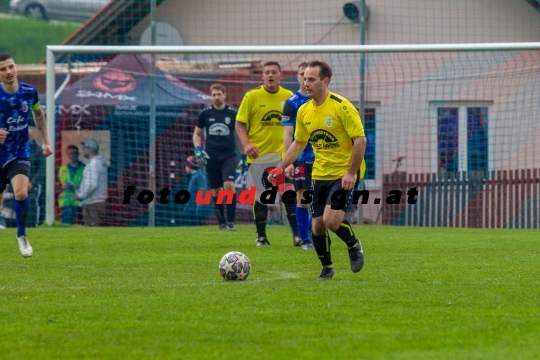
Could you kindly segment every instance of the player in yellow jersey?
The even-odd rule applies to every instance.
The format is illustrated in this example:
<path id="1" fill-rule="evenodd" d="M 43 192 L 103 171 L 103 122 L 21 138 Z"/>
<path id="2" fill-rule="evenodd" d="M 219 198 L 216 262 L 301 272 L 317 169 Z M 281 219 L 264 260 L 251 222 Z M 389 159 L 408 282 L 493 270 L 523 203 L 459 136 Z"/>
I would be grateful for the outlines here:
<path id="1" fill-rule="evenodd" d="M 280 86 L 282 76 L 280 63 L 274 61 L 269 61 L 263 64 L 262 85 L 250 90 L 246 93 L 239 107 L 236 119 L 236 131 L 239 140 L 247 157 L 246 161 L 248 166 L 256 158 L 269 152 L 283 153 L 283 130 L 281 124 L 284 103 L 294 93 Z M 270 246 L 266 233 L 266 225 L 268 213 L 267 206 L 259 203 L 256 198 L 253 209 L 257 232 L 256 246 Z M 294 204 L 285 204 L 287 216 L 293 235 L 293 243 L 300 242 L 296 220 Z M 285 184 L 285 190 L 295 189 L 291 181 Z M 272 187 L 269 182 L 267 188 Z"/>
<path id="2" fill-rule="evenodd" d="M 365 174 L 365 163 L 363 159 L 366 145 L 364 129 L 358 112 L 352 103 L 343 97 L 327 90 L 332 74 L 332 69 L 327 63 L 320 61 L 311 61 L 304 73 L 304 85 L 311 100 L 300 107 L 298 111 L 294 141 L 285 155 L 281 167 L 271 171 L 268 180 L 274 182 L 278 179 L 283 179 L 283 169 L 292 164 L 305 148 L 309 139 L 316 155 L 312 175 L 312 195 L 311 210 L 313 218 L 312 228 L 313 244 L 323 267 L 318 280 L 328 280 L 333 277 L 334 271 L 331 258 L 329 229 L 344 241 L 348 248 L 351 270 L 358 273 L 364 265 L 363 249 L 360 241 L 355 235 L 349 222 L 344 218 L 347 208 L 351 203 L 357 183 Z"/>

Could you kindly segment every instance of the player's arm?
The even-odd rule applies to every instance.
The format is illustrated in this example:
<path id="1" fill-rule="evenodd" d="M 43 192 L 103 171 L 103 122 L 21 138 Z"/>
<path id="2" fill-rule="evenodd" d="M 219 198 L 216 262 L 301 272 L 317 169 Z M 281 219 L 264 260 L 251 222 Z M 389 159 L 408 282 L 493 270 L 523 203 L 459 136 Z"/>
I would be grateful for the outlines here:
<path id="1" fill-rule="evenodd" d="M 244 153 L 245 153 L 252 158 L 258 158 L 258 149 L 252 145 L 248 138 L 247 131 L 247 125 L 243 122 L 237 120 L 235 123 L 235 130 L 240 143 L 242 147 Z"/>
<path id="2" fill-rule="evenodd" d="M 203 129 L 197 126 L 195 126 L 195 127 L 192 138 L 193 142 L 195 148 L 203 146 L 202 145 L 202 141 Z"/>
<path id="3" fill-rule="evenodd" d="M 35 102 L 32 106 L 33 116 L 34 114 L 34 120 L 35 124 L 39 131 L 42 139 L 42 146 L 43 156 L 47 157 L 51 155 L 52 151 L 50 145 L 48 136 L 47 129 L 45 114 L 43 110 L 40 106 L 39 102 Z"/>
<path id="4" fill-rule="evenodd" d="M 276 184 L 283 184 L 284 180 L 284 169 L 285 169 L 294 163 L 294 162 L 302 152 L 307 145 L 307 141 L 299 141 L 295 139 L 289 148 L 284 157 L 281 163 L 281 168 L 276 167 L 270 171 L 267 180 L 275 186 L 279 186 Z"/>
<path id="5" fill-rule="evenodd" d="M 346 190 L 352 190 L 356 182 L 361 179 L 356 179 L 356 175 L 363 160 L 367 141 L 365 137 L 364 129 L 358 111 L 350 102 L 346 101 L 339 109 L 341 118 L 347 133 L 353 141 L 353 146 L 350 163 L 346 174 L 342 179 L 342 187 Z"/>
<path id="6" fill-rule="evenodd" d="M 244 97 L 238 109 L 235 124 L 235 130 L 238 139 L 242 148 L 242 153 L 246 154 L 252 158 L 258 158 L 258 150 L 250 141 L 248 137 L 248 131 L 249 123 L 251 115 L 252 102 L 248 91 Z"/>
<path id="7" fill-rule="evenodd" d="M 297 139 L 295 139 L 290 146 L 285 155 L 282 161 L 282 169 L 286 169 L 288 166 L 293 164 L 294 162 L 300 155 L 307 145 L 307 141 L 301 141 Z"/>

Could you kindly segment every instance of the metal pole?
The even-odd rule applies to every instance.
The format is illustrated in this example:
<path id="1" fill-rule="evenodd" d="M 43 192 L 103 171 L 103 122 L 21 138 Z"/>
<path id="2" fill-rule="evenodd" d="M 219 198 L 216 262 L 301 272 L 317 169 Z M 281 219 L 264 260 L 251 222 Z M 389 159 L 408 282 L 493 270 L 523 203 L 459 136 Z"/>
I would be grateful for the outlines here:
<path id="1" fill-rule="evenodd" d="M 362 121 L 365 121 L 365 56 L 365 52 L 361 52 L 360 54 L 360 70 L 359 68 L 360 76 L 359 101 L 359 110 Z M 366 18 L 368 14 L 365 13 L 366 7 L 365 0 L 361 0 L 360 4 L 359 15 L 360 41 L 360 45 L 365 45 L 365 32 Z M 363 222 L 363 210 L 361 204 L 357 204 L 357 223 L 361 225 Z"/>
<path id="2" fill-rule="evenodd" d="M 151 75 L 150 108 L 149 131 L 149 171 L 148 188 L 152 191 L 156 191 L 156 120 L 155 77 L 154 73 L 155 65 L 155 54 L 152 52 L 151 59 Z M 150 4 L 151 16 L 151 45 L 156 46 L 156 0 L 151 0 Z M 149 203 L 149 208 L 148 227 L 155 227 L 155 201 Z"/>
<path id="3" fill-rule="evenodd" d="M 55 74 L 54 70 L 55 66 L 55 56 L 53 51 L 47 48 L 46 57 L 46 66 L 47 70 L 46 75 L 46 86 L 47 90 L 46 95 L 46 105 L 47 133 L 53 151 L 53 155 L 46 158 L 46 222 L 49 226 L 53 225 L 55 218 L 55 195 L 54 191 L 55 179 L 55 163 L 56 153 L 55 124 L 56 120 L 55 116 L 56 112 L 55 101 Z"/>

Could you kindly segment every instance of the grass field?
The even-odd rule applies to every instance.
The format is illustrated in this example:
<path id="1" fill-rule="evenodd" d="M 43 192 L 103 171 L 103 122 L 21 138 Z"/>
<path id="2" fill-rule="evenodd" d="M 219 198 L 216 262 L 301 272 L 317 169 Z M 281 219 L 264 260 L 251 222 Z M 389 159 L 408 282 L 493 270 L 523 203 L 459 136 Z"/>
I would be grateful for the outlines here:
<path id="1" fill-rule="evenodd" d="M 270 247 L 256 248 L 254 226 L 244 225 L 235 233 L 219 233 L 215 227 L 175 228 L 41 228 L 28 230 L 35 256 L 27 259 L 21 258 L 14 237 L 14 229 L 3 230 L 0 249 L 0 358 L 9 359 L 415 359 L 540 359 L 540 232 L 531 230 L 485 230 L 366 226 L 354 228 L 363 240 L 367 264 L 359 274 L 350 272 L 345 245 L 333 235 L 334 280 L 322 282 L 316 280 L 320 267 L 314 252 L 293 248 L 288 229 L 280 226 L 269 227 Z M 242 251 L 249 256 L 253 269 L 245 282 L 226 282 L 219 276 L 218 263 L 222 255 L 231 250 Z"/>

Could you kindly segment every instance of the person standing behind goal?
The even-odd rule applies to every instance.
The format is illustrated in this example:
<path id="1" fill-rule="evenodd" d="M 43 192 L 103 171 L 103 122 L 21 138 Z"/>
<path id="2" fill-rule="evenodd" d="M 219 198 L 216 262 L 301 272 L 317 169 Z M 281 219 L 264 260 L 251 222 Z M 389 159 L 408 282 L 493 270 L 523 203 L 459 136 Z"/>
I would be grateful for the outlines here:
<path id="1" fill-rule="evenodd" d="M 219 225 L 219 230 L 237 231 L 234 225 L 236 211 L 235 176 L 238 163 L 236 152 L 237 146 L 235 135 L 235 122 L 237 110 L 225 103 L 226 95 L 225 87 L 220 84 L 213 84 L 210 88 L 210 95 L 212 99 L 213 105 L 202 110 L 199 114 L 193 135 L 193 143 L 195 147 L 195 160 L 201 166 L 206 166 L 206 171 L 209 183 L 212 190 L 214 206 Z M 224 204 L 217 204 L 219 190 L 222 189 L 233 192 L 232 203 L 226 204 L 227 212 L 226 220 Z M 202 147 L 203 129 L 205 136 L 206 152 Z M 222 201 L 229 200 L 227 196 Z"/>
<path id="2" fill-rule="evenodd" d="M 267 179 L 273 183 L 284 181 L 284 169 L 294 162 L 306 147 L 308 140 L 312 143 L 315 154 L 315 159 L 312 176 L 313 180 L 312 185 L 313 197 L 311 201 L 313 244 L 323 267 L 317 280 L 330 280 L 334 274 L 330 250 L 331 241 L 328 230 L 333 232 L 344 241 L 347 247 L 352 271 L 359 272 L 364 264 L 364 256 L 361 242 L 356 237 L 349 222 L 344 218 L 348 207 L 351 203 L 358 181 L 364 176 L 366 168 L 364 158 L 366 139 L 359 113 L 352 103 L 345 98 L 328 90 L 328 85 L 332 76 L 332 69 L 327 63 L 320 61 L 311 61 L 304 73 L 304 84 L 311 100 L 299 107 L 294 140 L 282 161 L 282 168 L 272 169 Z"/>

